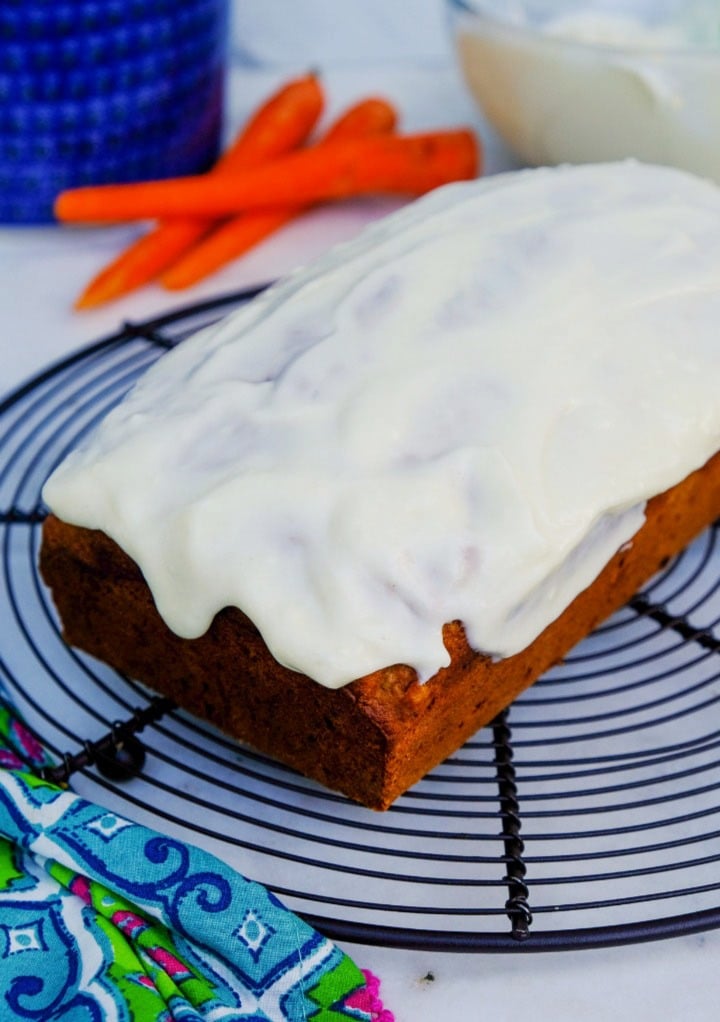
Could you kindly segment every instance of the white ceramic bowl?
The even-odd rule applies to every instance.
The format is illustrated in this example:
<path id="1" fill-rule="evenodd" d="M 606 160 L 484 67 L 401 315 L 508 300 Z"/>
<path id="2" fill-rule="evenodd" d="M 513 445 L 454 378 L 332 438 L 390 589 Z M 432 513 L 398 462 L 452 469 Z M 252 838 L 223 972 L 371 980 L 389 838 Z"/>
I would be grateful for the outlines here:
<path id="1" fill-rule="evenodd" d="M 461 67 L 469 87 L 484 114 L 516 155 L 530 165 L 603 161 L 634 157 L 645 161 L 678 166 L 720 182 L 720 2 L 712 0 L 448 0 Z"/>

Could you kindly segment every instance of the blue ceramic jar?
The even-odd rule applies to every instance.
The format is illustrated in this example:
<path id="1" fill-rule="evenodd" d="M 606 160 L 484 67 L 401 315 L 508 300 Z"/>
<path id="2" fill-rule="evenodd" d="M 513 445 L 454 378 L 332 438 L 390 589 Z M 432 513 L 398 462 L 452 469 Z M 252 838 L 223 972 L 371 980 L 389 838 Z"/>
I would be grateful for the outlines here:
<path id="1" fill-rule="evenodd" d="M 200 172 L 208 168 L 217 156 L 222 120 L 228 0 L 5 0 L 0 6 L 0 221 L 22 223 L 52 221 L 52 204 L 59 190 L 85 184 L 140 180 Z"/>

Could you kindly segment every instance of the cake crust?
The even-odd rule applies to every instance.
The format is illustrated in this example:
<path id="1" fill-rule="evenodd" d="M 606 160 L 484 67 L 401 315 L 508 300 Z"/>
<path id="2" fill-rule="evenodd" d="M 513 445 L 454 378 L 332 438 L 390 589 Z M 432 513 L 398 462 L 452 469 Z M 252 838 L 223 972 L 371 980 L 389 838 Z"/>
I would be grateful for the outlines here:
<path id="1" fill-rule="evenodd" d="M 461 622 L 447 623 L 442 634 L 452 662 L 422 685 L 407 665 L 387 667 L 338 689 L 329 689 L 275 662 L 253 623 L 238 609 L 221 610 L 204 636 L 189 640 L 173 634 L 156 611 L 151 594 L 136 564 L 105 534 L 66 523 L 51 514 L 44 524 L 39 567 L 58 610 L 65 640 L 140 681 L 227 733 L 371 809 L 382 810 L 487 723 L 612 612 L 621 607 L 650 577 L 720 514 L 720 453 L 683 482 L 648 502 L 645 524 L 584 592 L 522 652 L 497 662 L 469 648 Z"/>

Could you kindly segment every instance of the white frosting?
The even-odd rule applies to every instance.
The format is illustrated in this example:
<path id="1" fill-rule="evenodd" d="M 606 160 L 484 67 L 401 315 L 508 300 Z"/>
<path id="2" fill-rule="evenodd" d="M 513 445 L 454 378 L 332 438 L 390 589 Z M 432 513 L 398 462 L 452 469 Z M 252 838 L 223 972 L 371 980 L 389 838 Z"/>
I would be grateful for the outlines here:
<path id="1" fill-rule="evenodd" d="M 504 141 L 527 163 L 538 165 L 567 162 L 592 162 L 634 157 L 644 161 L 677 166 L 720 182 L 720 13 L 716 0 L 677 0 L 673 3 L 578 4 L 572 8 L 568 3 L 521 4 L 518 8 L 477 0 L 477 10 L 488 17 L 460 16 L 458 24 L 458 52 L 469 86 Z M 524 8 L 539 9 L 531 21 Z"/>
<path id="2" fill-rule="evenodd" d="M 690 9 L 686 5 L 678 11 L 676 20 L 662 20 L 650 21 L 630 12 L 580 7 L 549 18 L 542 27 L 543 34 L 589 44 L 662 51 L 700 46 L 718 46 L 720 39 L 718 32 L 720 21 L 716 4 L 713 0 L 711 11 L 706 4 L 704 11 L 698 11 L 697 7 Z"/>
<path id="3" fill-rule="evenodd" d="M 489 19 L 529 31 L 589 44 L 663 51 L 674 49 L 720 49 L 720 13 L 716 0 L 632 0 L 585 0 L 584 4 L 564 0 L 459 0 L 460 5 L 466 7 L 483 19 Z"/>
<path id="4" fill-rule="evenodd" d="M 473 647 L 503 658 L 523 648 L 582 590 L 641 525 L 645 500 L 681 480 L 720 448 L 720 189 L 678 171 L 629 163 L 521 172 L 441 189 L 369 229 L 162 358 L 86 443 L 56 470 L 44 488 L 45 500 L 62 519 L 107 532 L 140 564 L 164 618 L 179 635 L 198 636 L 223 606 L 239 606 L 256 623 L 277 660 L 333 688 L 393 662 L 409 663 L 426 679 L 449 660 L 440 635 L 444 622 L 461 619 Z"/>

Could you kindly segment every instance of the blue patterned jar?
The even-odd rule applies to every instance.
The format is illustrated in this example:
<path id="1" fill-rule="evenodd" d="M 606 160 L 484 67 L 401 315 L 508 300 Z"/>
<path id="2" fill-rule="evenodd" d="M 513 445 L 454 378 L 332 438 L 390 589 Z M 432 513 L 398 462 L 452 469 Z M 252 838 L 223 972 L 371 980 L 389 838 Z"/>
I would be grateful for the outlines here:
<path id="1" fill-rule="evenodd" d="M 19 223 L 51 222 L 54 197 L 63 189 L 86 184 L 140 180 L 202 172 L 215 161 L 221 134 L 228 7 L 225 0 L 5 0 L 0 5 L 0 221 Z"/>

